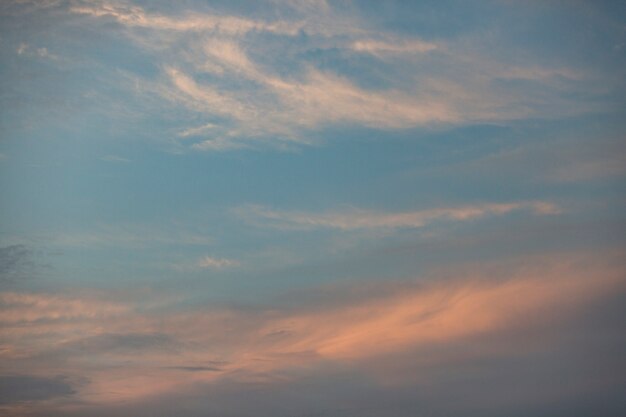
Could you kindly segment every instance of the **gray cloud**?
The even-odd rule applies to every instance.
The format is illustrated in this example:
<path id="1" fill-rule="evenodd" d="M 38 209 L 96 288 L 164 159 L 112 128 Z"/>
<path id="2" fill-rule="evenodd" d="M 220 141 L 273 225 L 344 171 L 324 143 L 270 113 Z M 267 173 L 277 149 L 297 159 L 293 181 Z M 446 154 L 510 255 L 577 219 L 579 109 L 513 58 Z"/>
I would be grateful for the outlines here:
<path id="1" fill-rule="evenodd" d="M 108 333 L 79 340 L 61 348 L 61 352 L 81 355 L 99 353 L 110 353 L 115 352 L 119 353 L 130 352 L 173 350 L 177 347 L 176 341 L 170 336 L 160 333 L 128 333 L 122 334 Z"/>
<path id="2" fill-rule="evenodd" d="M 40 401 L 58 397 L 72 395 L 74 391 L 71 386 L 63 376 L 51 378 L 23 375 L 10 375 L 8 376 L 0 376 L 0 404 L 8 404 L 29 401 Z"/>
<path id="3" fill-rule="evenodd" d="M 25 245 L 18 244 L 2 247 L 0 247 L 0 283 L 12 282 L 23 278 L 32 273 L 34 263 L 32 259 L 33 255 L 33 251 Z"/>
<path id="4" fill-rule="evenodd" d="M 167 367 L 167 369 L 179 370 L 183 371 L 192 372 L 212 372 L 219 371 L 222 369 L 221 368 L 214 366 L 173 366 L 171 367 Z"/>

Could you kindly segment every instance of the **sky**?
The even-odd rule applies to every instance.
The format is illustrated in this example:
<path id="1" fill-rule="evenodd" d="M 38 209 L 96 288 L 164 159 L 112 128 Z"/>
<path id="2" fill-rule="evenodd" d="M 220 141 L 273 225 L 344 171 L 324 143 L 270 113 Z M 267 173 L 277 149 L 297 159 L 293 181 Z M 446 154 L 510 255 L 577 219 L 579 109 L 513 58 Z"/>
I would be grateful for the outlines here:
<path id="1" fill-rule="evenodd" d="M 186 0 L 2 0 L 0 6 L 0 414 L 8 416 L 373 417 L 626 416 L 626 5 L 618 1 L 548 1 Z"/>

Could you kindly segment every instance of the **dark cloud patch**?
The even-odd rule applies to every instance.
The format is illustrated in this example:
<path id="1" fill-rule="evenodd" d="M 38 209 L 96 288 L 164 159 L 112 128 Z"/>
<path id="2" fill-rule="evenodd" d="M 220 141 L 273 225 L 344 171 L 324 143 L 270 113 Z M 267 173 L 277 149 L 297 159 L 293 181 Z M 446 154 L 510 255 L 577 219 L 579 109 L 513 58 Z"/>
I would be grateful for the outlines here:
<path id="1" fill-rule="evenodd" d="M 107 333 L 96 336 L 91 336 L 61 344 L 31 357 L 30 359 L 36 361 L 65 361 L 80 358 L 86 359 L 105 356 L 125 358 L 131 360 L 144 354 L 156 352 L 175 355 L 180 351 L 181 343 L 171 336 L 161 333 Z M 221 363 L 205 362 L 204 365 L 218 367 Z"/>
<path id="2" fill-rule="evenodd" d="M 169 349 L 173 350 L 177 345 L 176 341 L 168 335 L 160 333 L 130 333 L 118 334 L 110 333 L 88 338 L 82 340 L 74 343 L 70 346 L 68 346 L 69 350 L 84 352 L 106 352 L 149 351 Z"/>
<path id="3" fill-rule="evenodd" d="M 221 371 L 221 368 L 220 368 L 216 366 L 170 366 L 172 367 L 167 367 L 167 369 L 171 369 L 184 371 L 191 372 L 212 372 Z"/>
<path id="4" fill-rule="evenodd" d="M 74 391 L 69 383 L 62 376 L 51 378 L 22 375 L 9 375 L 7 376 L 0 376 L 0 404 L 8 404 L 29 401 L 39 401 L 57 397 L 72 395 Z"/>
<path id="5" fill-rule="evenodd" d="M 33 251 L 24 245 L 19 244 L 2 247 L 0 247 L 0 284 L 16 281 L 26 277 L 32 273 L 35 265 L 33 259 Z"/>

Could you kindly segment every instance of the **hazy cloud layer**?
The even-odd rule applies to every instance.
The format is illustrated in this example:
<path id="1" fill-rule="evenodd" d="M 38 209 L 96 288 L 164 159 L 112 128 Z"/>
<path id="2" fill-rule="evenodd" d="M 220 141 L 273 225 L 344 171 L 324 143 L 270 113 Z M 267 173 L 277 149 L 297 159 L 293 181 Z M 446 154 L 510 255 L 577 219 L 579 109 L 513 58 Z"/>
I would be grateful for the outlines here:
<path id="1" fill-rule="evenodd" d="M 436 280 L 418 285 L 414 283 L 376 284 L 358 294 L 355 288 L 337 288 L 336 301 L 318 308 L 307 302 L 300 307 L 239 309 L 202 307 L 189 309 L 152 305 L 139 301 L 111 302 L 112 294 L 85 296 L 3 293 L 3 358 L 12 362 L 7 372 L 38 372 L 43 376 L 65 371 L 74 379 L 90 382 L 75 387 L 77 399 L 91 404 L 82 411 L 87 414 L 97 404 L 107 407 L 121 400 L 134 402 L 164 395 L 176 395 L 202 388 L 202 384 L 261 384 L 267 389 L 285 382 L 304 383 L 310 375 L 317 378 L 335 368 L 364 374 L 373 386 L 384 387 L 439 380 L 460 365 L 469 364 L 483 357 L 491 360 L 547 354 L 570 334 L 553 334 L 554 329 L 569 323 L 582 332 L 599 323 L 574 322 L 590 307 L 624 294 L 624 270 L 619 258 L 564 253 L 560 258 L 539 257 L 489 265 L 476 265 L 440 271 Z M 410 361 L 411 372 L 387 369 L 403 361 Z M 609 372 L 596 382 L 608 387 L 614 378 Z M 71 402 L 52 407 L 59 410 L 76 408 Z M 54 390 L 49 395 L 69 394 L 69 388 Z M 461 346 L 472 346 L 471 352 L 459 350 Z M 606 323 L 608 332 L 614 324 Z"/>

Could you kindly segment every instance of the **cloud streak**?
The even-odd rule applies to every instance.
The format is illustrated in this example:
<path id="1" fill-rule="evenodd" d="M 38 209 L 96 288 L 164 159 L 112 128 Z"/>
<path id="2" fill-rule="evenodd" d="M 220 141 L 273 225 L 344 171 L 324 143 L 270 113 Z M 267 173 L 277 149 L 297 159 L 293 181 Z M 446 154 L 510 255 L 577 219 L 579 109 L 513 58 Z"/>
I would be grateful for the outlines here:
<path id="1" fill-rule="evenodd" d="M 406 41 L 408 40 L 392 41 L 393 42 L 378 40 L 360 40 L 354 42 L 350 47 L 355 51 L 365 53 L 369 53 L 376 56 L 383 57 L 387 54 L 406 54 L 423 53 L 436 50 L 438 46 L 434 43 L 417 40 Z"/>
<path id="2" fill-rule="evenodd" d="M 254 224 L 260 226 L 289 230 L 308 230 L 322 228 L 345 230 L 378 229 L 420 228 L 439 221 L 464 221 L 476 219 L 488 216 L 503 215 L 515 211 L 526 210 L 538 215 L 553 215 L 562 212 L 554 203 L 538 201 L 533 202 L 493 203 L 447 208 L 439 208 L 426 210 L 392 213 L 378 212 L 359 209 L 350 209 L 342 211 L 322 213 L 311 213 L 292 211 L 280 211 L 254 205 L 241 207 L 236 210 L 237 214 Z"/>
<path id="3" fill-rule="evenodd" d="M 240 263 L 234 260 L 222 258 L 216 258 L 209 256 L 203 256 L 197 263 L 198 268 L 219 268 L 217 269 L 228 267 L 236 266 Z"/>

